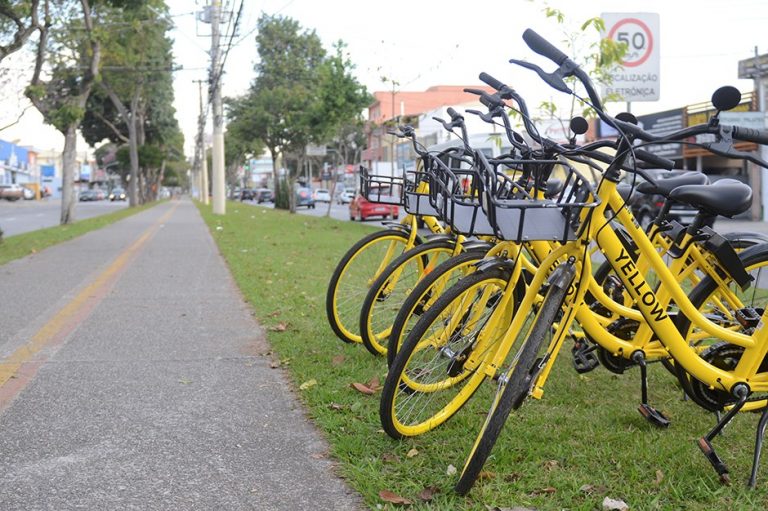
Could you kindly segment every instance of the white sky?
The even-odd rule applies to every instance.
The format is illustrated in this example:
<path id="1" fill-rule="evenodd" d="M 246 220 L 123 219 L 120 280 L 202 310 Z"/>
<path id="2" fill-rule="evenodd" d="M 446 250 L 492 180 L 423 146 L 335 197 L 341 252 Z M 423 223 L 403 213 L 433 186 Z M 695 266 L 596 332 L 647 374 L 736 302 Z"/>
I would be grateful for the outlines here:
<path id="1" fill-rule="evenodd" d="M 737 61 L 754 56 L 755 46 L 761 54 L 768 53 L 768 0 L 642 0 L 552 0 L 548 2 L 521 0 L 486 0 L 476 3 L 421 0 L 374 2 L 367 0 L 246 0 L 238 36 L 226 62 L 223 90 L 225 96 L 243 95 L 254 77 L 253 66 L 257 57 L 253 31 L 261 12 L 292 17 L 306 29 L 314 29 L 328 48 L 339 38 L 345 41 L 359 81 L 372 92 L 392 88 L 380 80 L 383 75 L 400 83 L 399 90 L 422 90 L 436 84 L 479 85 L 478 74 L 483 70 L 518 89 L 531 106 L 561 95 L 542 83 L 532 72 L 508 64 L 510 58 L 530 60 L 550 71 L 554 66 L 531 52 L 520 37 L 529 26 L 557 45 L 562 43 L 562 27 L 542 14 L 545 4 L 563 10 L 573 27 L 604 12 L 651 12 L 660 14 L 661 96 L 659 102 L 633 103 L 632 110 L 638 114 L 660 111 L 708 100 L 718 85 L 733 85 L 744 91 L 751 90 L 751 81 L 737 79 Z M 185 134 L 187 152 L 191 155 L 198 111 L 198 89 L 194 81 L 207 77 L 209 38 L 198 36 L 210 32 L 210 26 L 195 22 L 194 11 L 201 10 L 204 0 L 167 0 L 176 28 L 173 33 L 176 63 L 184 68 L 175 73 L 177 119 Z M 0 138 L 46 148 L 62 143 L 53 129 L 41 127 L 39 116 L 31 109 L 20 126 L 0 132 Z M 241 0 L 222 0 L 230 10 L 237 9 Z M 622 108 L 612 107 L 614 114 Z"/>

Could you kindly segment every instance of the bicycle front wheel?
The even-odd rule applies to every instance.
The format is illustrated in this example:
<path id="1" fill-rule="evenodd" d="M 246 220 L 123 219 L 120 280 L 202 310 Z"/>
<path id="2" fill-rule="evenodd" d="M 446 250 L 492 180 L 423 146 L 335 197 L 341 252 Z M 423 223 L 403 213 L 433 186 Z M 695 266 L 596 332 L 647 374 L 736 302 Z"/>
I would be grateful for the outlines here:
<path id="1" fill-rule="evenodd" d="M 553 326 L 561 310 L 568 286 L 553 283 L 542 289 L 543 299 L 537 312 L 531 313 L 533 317 L 531 321 L 525 321 L 518 335 L 518 341 L 512 346 L 519 346 L 518 351 L 512 359 L 508 368 L 499 378 L 497 390 L 485 421 L 474 443 L 454 490 L 461 495 L 465 495 L 471 489 L 480 473 L 511 411 L 520 407 L 528 395 L 541 367 L 539 356 L 540 351 L 550 345 L 554 330 Z M 529 288 L 528 292 L 537 291 Z"/>
<path id="2" fill-rule="evenodd" d="M 409 247 L 409 233 L 396 229 L 388 229 L 367 235 L 350 248 L 340 261 L 334 271 L 329 283 L 326 298 L 326 312 L 329 323 L 335 334 L 343 341 L 349 343 L 362 343 L 359 331 L 359 322 L 360 308 L 372 282 L 387 265 Z M 416 244 L 421 243 L 417 237 Z"/>
<path id="3" fill-rule="evenodd" d="M 380 418 L 384 431 L 395 439 L 419 435 L 434 429 L 454 415 L 471 397 L 486 377 L 484 360 L 494 354 L 509 323 L 514 306 L 502 311 L 498 306 L 509 281 L 509 273 L 499 268 L 471 274 L 451 288 L 420 318 L 397 353 L 383 386 L 380 404 Z"/>

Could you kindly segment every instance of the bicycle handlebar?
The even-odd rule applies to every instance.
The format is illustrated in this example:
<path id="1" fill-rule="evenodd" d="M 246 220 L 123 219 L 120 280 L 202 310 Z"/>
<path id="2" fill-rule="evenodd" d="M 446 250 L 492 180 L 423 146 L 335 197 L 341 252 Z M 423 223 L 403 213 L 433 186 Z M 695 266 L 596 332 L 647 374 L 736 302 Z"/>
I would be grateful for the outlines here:
<path id="1" fill-rule="evenodd" d="M 523 38 L 527 45 L 535 52 L 551 60 L 559 66 L 560 66 L 568 60 L 568 56 L 531 29 L 526 29 L 523 34 Z"/>

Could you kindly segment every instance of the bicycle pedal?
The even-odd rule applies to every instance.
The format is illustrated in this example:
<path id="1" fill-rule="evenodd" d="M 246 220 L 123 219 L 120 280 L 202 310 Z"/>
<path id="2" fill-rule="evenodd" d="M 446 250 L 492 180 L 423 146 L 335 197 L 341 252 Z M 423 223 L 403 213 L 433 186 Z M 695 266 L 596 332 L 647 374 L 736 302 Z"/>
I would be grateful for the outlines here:
<path id="1" fill-rule="evenodd" d="M 638 410 L 645 419 L 652 424 L 658 427 L 667 428 L 671 423 L 669 419 L 667 418 L 660 412 L 654 408 L 647 404 L 643 403 L 644 404 L 639 405 Z"/>
<path id="2" fill-rule="evenodd" d="M 752 328 L 756 327 L 760 320 L 761 315 L 755 308 L 751 307 L 745 307 L 740 309 L 735 312 L 735 317 L 742 327 L 747 328 Z"/>
<path id="3" fill-rule="evenodd" d="M 572 348 L 573 366 L 577 373 L 582 374 L 589 372 L 599 367 L 600 363 L 597 357 L 594 353 L 595 346 L 590 346 L 585 342 L 576 341 Z"/>
<path id="4" fill-rule="evenodd" d="M 730 485 L 730 479 L 727 466 L 724 463 L 715 452 L 710 442 L 705 437 L 701 437 L 697 443 L 700 449 L 717 473 L 721 482 L 726 485 Z"/>

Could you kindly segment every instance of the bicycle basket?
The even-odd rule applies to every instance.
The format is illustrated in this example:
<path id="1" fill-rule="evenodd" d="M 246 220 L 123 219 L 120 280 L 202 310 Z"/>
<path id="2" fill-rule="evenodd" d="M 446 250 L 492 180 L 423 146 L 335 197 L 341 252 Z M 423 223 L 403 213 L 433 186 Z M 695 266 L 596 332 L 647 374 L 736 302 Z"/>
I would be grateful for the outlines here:
<path id="1" fill-rule="evenodd" d="M 480 155 L 481 180 L 483 184 L 483 199 L 482 203 L 495 236 L 508 241 L 521 242 L 540 240 L 564 242 L 576 239 L 582 210 L 596 206 L 599 202 L 589 181 L 564 161 L 556 160 L 510 160 L 503 162 L 506 167 L 523 169 L 524 182 L 502 172 L 497 172 L 484 156 Z M 541 198 L 544 192 L 536 192 L 537 188 L 546 188 L 546 182 L 541 183 L 541 176 L 560 179 L 559 193 L 550 198 Z"/>
<path id="2" fill-rule="evenodd" d="M 363 197 L 370 202 L 374 203 L 403 206 L 404 202 L 403 198 L 404 182 L 403 175 L 381 175 L 373 174 L 365 166 L 360 166 L 361 193 Z"/>
<path id="3" fill-rule="evenodd" d="M 418 216 L 430 216 L 440 218 L 440 215 L 430 200 L 430 194 L 429 190 L 434 186 L 429 167 L 422 167 L 422 170 L 406 171 L 405 185 L 404 190 L 404 208 L 406 213 Z"/>
<path id="4" fill-rule="evenodd" d="M 455 232 L 468 236 L 494 236 L 494 230 L 490 224 L 486 214 L 481 206 L 481 182 L 473 162 L 466 159 L 446 159 L 447 163 L 440 158 L 433 158 L 431 162 L 431 169 L 432 185 L 430 189 L 430 199 L 441 217 Z"/>

